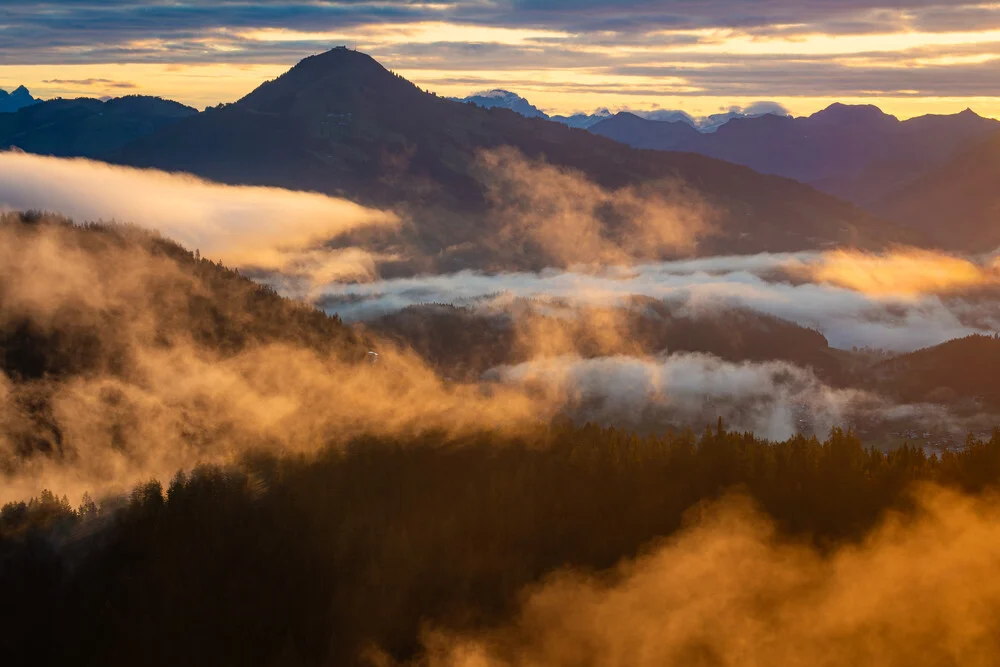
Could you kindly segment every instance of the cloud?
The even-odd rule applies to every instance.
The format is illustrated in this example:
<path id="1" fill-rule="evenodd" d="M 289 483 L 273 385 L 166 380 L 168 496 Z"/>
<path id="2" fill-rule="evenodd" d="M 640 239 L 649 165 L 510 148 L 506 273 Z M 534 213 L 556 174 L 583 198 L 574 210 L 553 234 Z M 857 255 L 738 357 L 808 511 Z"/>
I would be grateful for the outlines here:
<path id="1" fill-rule="evenodd" d="M 493 631 L 463 634 L 428 631 L 422 667 L 496 667 L 593 665 L 601 667 L 626 664 L 641 667 L 678 664 L 753 667 L 769 665 L 816 665 L 875 664 L 885 667 L 928 667 L 945 664 L 988 666 L 1000 650 L 996 629 L 1000 613 L 1000 584 L 992 574 L 1000 551 L 1000 518 L 995 497 L 972 497 L 924 486 L 914 493 L 915 512 L 889 515 L 860 542 L 824 551 L 783 537 L 772 521 L 745 499 L 735 495 L 690 511 L 686 529 L 607 573 L 565 571 L 526 591 L 516 620 Z"/>
<path id="2" fill-rule="evenodd" d="M 819 0 L 767 0 L 750 4 L 737 0 L 669 0 L 664 2 L 595 0 L 447 0 L 435 3 L 419 3 L 408 0 L 328 2 L 315 3 L 266 0 L 231 2 L 224 0 L 136 3 L 131 2 L 87 3 L 53 0 L 42 3 L 47 12 L 38 12 L 39 4 L 13 0 L 6 5 L 11 25 L 40 31 L 65 29 L 73 26 L 84 32 L 133 37 L 157 28 L 160 35 L 231 27 L 262 27 L 310 30 L 342 24 L 444 21 L 477 26 L 543 26 L 572 33 L 587 32 L 634 32 L 686 28 L 759 28 L 794 25 L 856 31 L 900 26 L 908 16 L 920 16 L 926 11 L 940 17 L 970 15 L 969 7 L 933 0 L 851 0 L 834 4 Z M 989 7 L 988 3 L 970 3 L 971 8 Z"/>
<path id="3" fill-rule="evenodd" d="M 577 264 L 607 265 L 632 263 L 638 260 L 693 253 L 700 238 L 710 234 L 715 213 L 709 205 L 680 181 L 670 180 L 614 190 L 605 189 L 590 181 L 581 173 L 536 160 L 530 160 L 514 149 L 504 148 L 480 152 L 479 161 L 492 212 L 502 228 L 497 243 L 500 251 L 523 250 L 531 257 L 540 252 L 550 265 L 565 266 Z"/>
<path id="4" fill-rule="evenodd" d="M 186 175 L 121 167 L 80 159 L 62 159 L 6 151 L 0 154 L 0 205 L 10 209 L 55 211 L 82 221 L 117 220 L 155 229 L 206 256 L 238 267 L 289 274 L 285 277 L 327 281 L 338 278 L 373 278 L 376 259 L 360 250 L 326 250 L 323 243 L 349 231 L 365 228 L 395 226 L 399 221 L 394 215 L 323 195 L 272 188 L 221 185 Z"/>
<path id="5" fill-rule="evenodd" d="M 810 264 L 789 263 L 788 268 L 794 273 L 805 275 L 815 282 L 831 284 L 872 295 L 918 296 L 929 293 L 939 294 L 992 284 L 1000 283 L 1000 274 L 995 267 L 987 267 L 963 258 L 921 249 L 900 249 L 887 255 L 844 250 L 829 251 L 821 255 L 818 261 Z"/>
<path id="6" fill-rule="evenodd" d="M 735 112 L 750 116 L 759 115 L 772 114 L 782 116 L 790 115 L 787 109 L 782 104 L 772 101 L 757 101 L 743 108 L 736 107 L 730 110 Z"/>
<path id="7" fill-rule="evenodd" d="M 95 86 L 128 89 L 134 89 L 138 87 L 136 84 L 128 81 L 116 81 L 108 79 L 98 78 L 89 78 L 85 79 L 45 79 L 42 83 L 60 85 L 71 85 L 88 87 Z"/>
<path id="8" fill-rule="evenodd" d="M 583 421 L 596 421 L 634 428 L 662 427 L 666 425 L 708 424 L 721 415 L 732 430 L 753 432 L 764 438 L 782 440 L 804 431 L 825 435 L 835 426 L 847 423 L 849 417 L 872 414 L 887 405 L 876 396 L 854 389 L 833 389 L 825 385 L 810 371 L 785 362 L 731 363 L 706 354 L 674 354 L 655 359 L 616 356 L 587 359 L 564 357 L 537 359 L 514 366 L 495 369 L 488 375 L 546 398 L 558 397 L 568 411 Z"/>
<path id="9" fill-rule="evenodd" d="M 411 352 L 380 342 L 378 366 L 359 359 L 366 350 L 351 333 L 332 339 L 336 331 L 309 345 L 319 330 L 299 331 L 303 320 L 289 316 L 276 322 L 263 306 L 255 284 L 234 278 L 220 283 L 217 269 L 206 262 L 180 264 L 142 232 L 128 226 L 88 232 L 52 223 L 25 225 L 4 220 L 0 222 L 0 331 L 22 331 L 21 338 L 0 341 L 0 355 L 12 353 L 8 346 L 35 344 L 60 362 L 54 372 L 14 379 L 0 374 L 0 502 L 30 496 L 47 487 L 72 495 L 119 491 L 150 477 L 164 478 L 201 463 L 225 463 L 255 448 L 304 453 L 367 434 L 410 436 L 432 429 L 442 437 L 482 429 L 520 429 L 545 420 L 558 406 L 546 405 L 513 387 L 445 382 Z M 14 367 L 32 364 L 19 356 Z"/>
<path id="10" fill-rule="evenodd" d="M 896 272 L 903 265 L 918 274 L 939 261 L 946 266 L 954 264 L 969 270 L 965 260 L 945 255 L 914 254 L 906 252 L 882 256 L 833 253 L 766 254 L 738 257 L 711 257 L 584 272 L 549 269 L 536 273 L 483 274 L 474 272 L 384 280 L 362 285 L 329 285 L 319 291 L 318 304 L 350 320 L 370 318 L 415 304 L 440 303 L 487 306 L 507 302 L 517 297 L 564 302 L 579 305 L 621 305 L 636 295 L 667 301 L 671 306 L 694 311 L 717 308 L 740 307 L 767 313 L 822 332 L 834 347 L 869 346 L 906 352 L 974 333 L 989 333 L 1000 327 L 1000 312 L 996 298 L 996 273 L 990 269 L 972 268 L 979 282 L 966 280 L 942 285 L 930 272 L 915 282 Z M 859 262 L 867 273 L 851 275 L 852 262 Z M 924 292 L 914 292 L 919 285 L 928 289 Z"/>
<path id="11" fill-rule="evenodd" d="M 986 2 L 852 0 L 848 2 L 772 0 L 749 3 L 739 0 L 653 2 L 638 0 L 623 3 L 585 0 L 533 2 L 456 0 L 451 2 L 281 2 L 277 0 L 131 3 L 47 2 L 41 12 L 36 4 L 16 0 L 5 5 L 5 26 L 0 28 L 0 58 L 6 65 L 134 63 L 269 65 L 289 66 L 301 58 L 336 44 L 355 44 L 424 85 L 446 87 L 462 73 L 477 72 L 483 87 L 511 87 L 521 79 L 529 87 L 524 93 L 546 93 L 545 105 L 568 113 L 580 95 L 601 96 L 600 105 L 616 107 L 613 96 L 695 98 L 712 97 L 711 109 L 722 99 L 744 105 L 757 98 L 906 97 L 995 97 L 996 62 L 948 62 L 960 50 L 972 48 L 976 56 L 996 56 L 1000 10 Z M 231 101 L 231 95 L 208 101 L 199 90 L 198 104 Z M 690 112 L 707 113 L 706 101 Z"/>
<path id="12" fill-rule="evenodd" d="M 895 406 L 865 391 L 831 388 L 810 371 L 786 362 L 731 362 L 700 353 L 649 356 L 621 311 L 579 308 L 579 304 L 615 304 L 642 290 L 668 300 L 670 309 L 692 316 L 735 302 L 805 319 L 816 317 L 844 333 L 906 345 L 962 326 L 957 314 L 928 298 L 874 297 L 839 287 L 767 281 L 763 278 L 805 255 L 694 259 L 662 264 L 619 267 L 592 274 L 552 271 L 541 274 L 435 276 L 340 287 L 342 294 L 374 289 L 382 304 L 453 300 L 465 294 L 501 314 L 511 308 L 510 292 L 541 293 L 534 312 L 513 321 L 512 351 L 518 363 L 494 368 L 470 382 L 445 380 L 409 349 L 374 339 L 381 360 L 374 366 L 315 344 L 300 342 L 310 334 L 295 317 L 266 322 L 261 337 L 255 285 L 238 279 L 221 293 L 214 266 L 206 262 L 182 265 L 143 231 L 125 225 L 87 232 L 51 223 L 26 224 L 0 223 L 0 330 L 27 331 L 63 365 L 83 364 L 78 371 L 0 379 L 0 500 L 31 495 L 46 487 L 72 494 L 113 492 L 150 477 L 169 477 L 178 469 L 210 462 L 223 463 L 256 448 L 304 452 L 370 434 L 408 437 L 431 431 L 447 436 L 494 429 L 517 433 L 561 414 L 644 428 L 689 424 L 698 427 L 722 415 L 730 426 L 781 439 L 803 429 L 821 433 L 850 419 L 884 412 L 891 419 L 949 421 L 950 415 L 921 406 Z M 198 218 L 212 230 L 214 217 Z M 952 316 L 934 327 L 934 317 Z"/>

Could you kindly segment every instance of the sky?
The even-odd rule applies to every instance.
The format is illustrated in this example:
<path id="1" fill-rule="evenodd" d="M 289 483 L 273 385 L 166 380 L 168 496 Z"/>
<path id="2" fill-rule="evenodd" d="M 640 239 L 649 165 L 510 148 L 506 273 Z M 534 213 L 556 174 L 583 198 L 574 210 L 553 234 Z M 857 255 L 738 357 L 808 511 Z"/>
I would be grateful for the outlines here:
<path id="1" fill-rule="evenodd" d="M 797 116 L 812 113 L 835 101 L 874 104 L 902 118 L 972 108 L 983 115 L 1000 117 L 1000 3 L 925 0 L 293 0 L 0 0 L 0 87 L 9 90 L 23 83 L 38 97 L 113 96 L 132 93 L 166 96 L 199 108 L 235 100 L 304 57 L 343 44 L 371 54 L 389 68 L 438 95 L 461 96 L 496 87 L 514 90 L 550 114 L 609 109 L 679 109 L 703 116 L 765 100 L 778 102 Z"/>

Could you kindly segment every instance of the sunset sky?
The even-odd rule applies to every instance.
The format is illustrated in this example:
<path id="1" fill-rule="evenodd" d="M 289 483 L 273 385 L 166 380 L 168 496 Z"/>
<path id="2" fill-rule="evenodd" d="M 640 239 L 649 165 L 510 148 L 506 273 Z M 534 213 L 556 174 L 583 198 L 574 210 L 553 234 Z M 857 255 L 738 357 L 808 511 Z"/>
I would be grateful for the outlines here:
<path id="1" fill-rule="evenodd" d="M 463 96 L 496 86 L 514 90 L 545 111 L 562 113 L 606 107 L 613 109 L 681 109 L 698 116 L 770 99 L 799 115 L 811 113 L 834 101 L 875 104 L 899 116 L 956 112 L 969 106 L 983 115 L 1000 116 L 1000 3 L 961 3 L 930 0 L 497 0 L 377 0 L 303 1 L 257 0 L 55 1 L 1 0 L 0 7 L 0 87 L 9 90 L 23 83 L 38 97 L 111 96 L 133 93 L 160 95 L 199 107 L 236 99 L 308 55 L 345 44 L 371 54 L 389 68 L 441 95 Z"/>

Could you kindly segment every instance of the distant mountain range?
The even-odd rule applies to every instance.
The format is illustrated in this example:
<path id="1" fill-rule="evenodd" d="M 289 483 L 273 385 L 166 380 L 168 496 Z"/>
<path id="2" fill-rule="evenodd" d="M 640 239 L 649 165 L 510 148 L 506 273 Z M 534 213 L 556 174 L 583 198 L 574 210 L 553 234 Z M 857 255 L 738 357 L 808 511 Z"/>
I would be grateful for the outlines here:
<path id="1" fill-rule="evenodd" d="M 591 115 L 547 116 L 520 96 L 507 91 L 491 91 L 464 100 L 488 108 L 504 107 L 530 117 L 545 117 L 641 149 L 691 152 L 747 166 L 759 172 L 792 178 L 919 231 L 942 248 L 976 251 L 1000 247 L 1000 191 L 994 186 L 1000 179 L 1000 121 L 981 117 L 970 110 L 951 115 L 930 115 L 901 121 L 873 106 L 833 105 L 808 117 L 792 118 L 781 109 L 758 106 L 696 120 L 684 112 L 664 110 L 611 114 L 606 108 Z M 941 220 L 953 220 L 945 228 Z"/>
<path id="2" fill-rule="evenodd" d="M 564 116 L 558 115 L 550 117 L 548 119 L 574 128 L 586 129 L 614 115 L 607 109 L 600 109 L 591 114 L 576 114 L 569 116 Z"/>
<path id="3" fill-rule="evenodd" d="M 471 103 L 484 108 L 506 108 L 516 112 L 526 117 L 532 118 L 541 117 L 549 120 L 549 116 L 530 103 L 526 99 L 508 91 L 497 89 L 478 93 L 456 101 Z"/>
<path id="4" fill-rule="evenodd" d="M 528 117 L 538 117 L 562 123 L 571 127 L 587 129 L 615 115 L 606 108 L 597 109 L 593 114 L 579 113 L 568 116 L 562 115 L 549 116 L 516 93 L 501 89 L 493 89 L 462 98 L 451 98 L 457 101 L 475 104 L 485 108 L 506 108 Z M 745 109 L 734 108 L 726 112 L 707 116 L 696 119 L 684 111 L 659 109 L 647 111 L 633 111 L 627 112 L 649 120 L 674 122 L 678 121 L 686 123 L 701 132 L 713 132 L 732 119 L 757 117 L 766 114 L 787 115 L 784 109 L 775 103 L 762 102 Z"/>
<path id="5" fill-rule="evenodd" d="M 586 129 L 612 116 L 612 112 L 607 109 L 599 109 L 592 114 L 579 113 L 569 116 L 556 115 L 550 116 L 533 105 L 526 99 L 512 92 L 500 89 L 495 89 L 478 93 L 462 98 L 450 98 L 455 101 L 472 104 L 487 109 L 501 108 L 508 109 L 529 118 L 541 118 L 561 123 L 574 128 Z M 695 120 L 691 119 L 692 125 Z"/>
<path id="6" fill-rule="evenodd" d="M 20 86 L 10 93 L 0 88 L 0 113 L 14 112 L 22 108 L 32 105 L 39 101 L 31 95 L 27 88 Z"/>
<path id="7" fill-rule="evenodd" d="M 89 157 L 134 166 L 188 172 L 225 183 L 268 185 L 348 197 L 366 204 L 403 210 L 412 224 L 406 226 L 408 241 L 448 268 L 540 268 L 542 260 L 527 246 L 505 238 L 491 213 L 491 193 L 484 181 L 481 151 L 503 147 L 517 149 L 528 161 L 540 161 L 579 176 L 606 190 L 662 188 L 665 180 L 680 185 L 715 211 L 713 235 L 699 242 L 698 254 L 777 252 L 845 245 L 879 248 L 895 243 L 919 243 L 922 237 L 794 180 L 758 173 L 746 167 L 691 153 L 637 150 L 607 138 L 540 118 L 528 118 L 507 109 L 457 103 L 423 91 L 362 53 L 340 48 L 306 59 L 275 80 L 263 84 L 241 100 L 201 112 L 156 98 L 124 98 L 109 101 L 57 100 L 0 116 L 0 144 L 35 152 Z M 677 192 L 669 188 L 662 191 L 667 199 Z M 770 115 L 769 122 L 785 122 Z"/>
<path id="8" fill-rule="evenodd" d="M 621 113 L 591 127 L 590 131 L 638 148 L 689 151 L 748 166 L 758 171 L 793 178 L 862 206 L 871 206 L 891 193 L 942 165 L 960 148 L 984 139 L 1000 129 L 1000 121 L 980 117 L 970 110 L 947 116 L 927 116 L 901 121 L 873 106 L 851 106 L 835 104 L 808 117 L 795 118 L 772 115 L 730 120 L 711 134 L 694 132 L 684 123 L 647 120 L 629 113 Z"/>

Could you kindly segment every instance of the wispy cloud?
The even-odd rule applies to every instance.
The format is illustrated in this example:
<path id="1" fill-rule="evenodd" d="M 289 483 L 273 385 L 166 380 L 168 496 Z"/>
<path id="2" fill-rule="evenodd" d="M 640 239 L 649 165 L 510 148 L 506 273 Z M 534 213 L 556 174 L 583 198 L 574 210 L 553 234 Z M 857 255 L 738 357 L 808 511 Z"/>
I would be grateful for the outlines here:
<path id="1" fill-rule="evenodd" d="M 87 87 L 105 87 L 125 89 L 134 89 L 138 87 L 135 83 L 127 81 L 117 81 L 101 78 L 88 78 L 86 79 L 49 79 L 43 80 L 43 83 L 57 85 L 67 85 Z"/>

